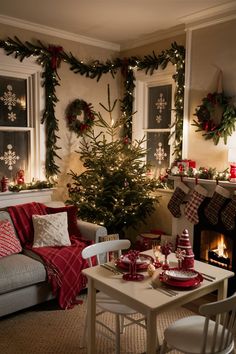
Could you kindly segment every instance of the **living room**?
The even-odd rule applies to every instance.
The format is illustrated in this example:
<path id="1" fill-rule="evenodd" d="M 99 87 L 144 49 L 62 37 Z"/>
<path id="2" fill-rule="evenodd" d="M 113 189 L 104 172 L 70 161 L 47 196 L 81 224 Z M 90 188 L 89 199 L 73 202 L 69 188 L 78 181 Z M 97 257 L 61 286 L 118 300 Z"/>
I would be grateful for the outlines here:
<path id="1" fill-rule="evenodd" d="M 32 83 L 44 72 L 45 67 L 35 62 L 43 45 L 51 54 L 50 60 L 54 62 L 54 79 L 59 83 L 55 87 L 55 116 L 58 120 L 58 130 L 56 130 L 56 142 L 51 140 L 48 134 L 44 136 L 43 127 L 39 122 L 47 105 L 44 89 L 39 85 L 38 91 L 39 99 L 35 112 L 39 112 L 38 122 L 40 134 L 36 133 L 35 147 L 31 150 L 34 160 L 30 167 L 29 161 L 16 170 L 23 169 L 26 181 L 44 180 L 46 173 L 56 183 L 55 188 L 50 189 L 50 200 L 65 202 L 68 198 L 68 184 L 72 183 L 71 171 L 79 174 L 85 170 L 77 152 L 83 137 L 70 129 L 66 115 L 67 110 L 71 103 L 77 99 L 92 105 L 93 110 L 102 114 L 105 119 L 109 119 L 109 114 L 105 113 L 100 104 L 107 105 L 107 88 L 109 84 L 111 101 L 124 99 L 123 93 L 129 90 L 124 86 L 124 72 L 133 72 L 136 79 L 132 94 L 135 98 L 132 110 L 132 126 L 129 130 L 135 138 L 142 138 L 144 131 L 142 124 L 147 105 L 139 95 L 148 87 L 152 87 L 159 82 L 176 87 L 176 82 L 172 79 L 176 66 L 170 61 L 174 42 L 177 50 L 185 49 L 185 70 L 184 95 L 178 98 L 179 105 L 184 101 L 180 141 L 171 140 L 172 147 L 168 145 L 169 166 L 174 161 L 173 146 L 182 147 L 179 160 L 194 161 L 196 169 L 214 170 L 218 172 L 217 178 L 211 176 L 207 182 L 200 182 L 194 177 L 192 181 L 181 177 L 179 171 L 173 170 L 169 172 L 170 178 L 175 184 L 175 188 L 183 183 L 189 187 L 188 196 L 198 182 L 208 191 L 210 197 L 214 193 L 217 183 L 225 189 L 229 189 L 231 194 L 234 189 L 234 181 L 220 183 L 219 173 L 227 180 L 230 167 L 229 153 L 236 145 L 236 132 L 226 133 L 226 144 L 224 133 L 216 144 L 213 138 L 206 139 L 203 134 L 210 131 L 205 127 L 197 131 L 195 111 L 202 103 L 204 97 L 221 89 L 226 97 L 231 97 L 235 105 L 236 79 L 235 63 L 236 55 L 235 41 L 236 27 L 236 7 L 234 1 L 207 1 L 200 11 L 196 9 L 185 16 L 179 16 L 174 26 L 164 30 L 153 27 L 153 32 L 138 39 L 130 39 L 126 41 L 107 40 L 92 37 L 89 32 L 76 35 L 60 28 L 43 22 L 44 15 L 42 11 L 42 22 L 33 21 L 28 17 L 17 16 L 17 5 L 8 1 L 0 10 L 1 50 L 0 54 L 2 66 L 0 71 L 2 76 L 18 77 L 25 78 L 29 74 L 33 76 Z M 128 229 L 129 236 L 133 241 L 138 234 L 160 229 L 166 235 L 181 233 L 183 225 L 188 227 L 191 233 L 195 232 L 193 224 L 182 218 L 175 218 L 167 206 L 174 194 L 175 189 L 158 189 L 157 194 L 161 196 L 155 210 L 137 230 Z M 31 50 L 39 51 L 28 58 L 24 47 L 18 46 L 9 57 L 5 51 L 9 43 L 15 40 L 15 35 L 23 43 L 32 43 Z M 135 67 L 145 63 L 145 55 L 156 64 L 163 52 L 168 64 L 164 70 L 159 67 L 150 75 L 152 67 L 149 61 L 147 64 L 148 73 Z M 9 206 L 10 197 L 2 192 L 0 196 L 1 207 Z M 55 17 L 60 17 L 56 9 L 50 10 L 46 1 L 43 12 L 50 13 Z M 117 57 L 122 60 L 111 76 L 112 68 L 109 72 L 107 61 L 112 65 L 117 64 Z M 120 118 L 121 112 L 117 104 L 113 112 L 115 122 Z M 14 174 L 9 169 L 8 183 L 17 184 Z M 22 196 L 21 191 L 18 196 L 14 192 L 13 203 L 17 204 Z M 45 159 L 45 156 L 50 158 L 50 149 L 58 154 L 59 158 L 55 155 L 51 161 Z M 22 64 L 15 56 L 18 49 L 18 54 L 25 56 Z M 99 69 L 104 63 L 104 71 L 98 81 Z M 129 59 L 134 57 L 139 59 L 136 66 Z M 172 103 L 172 110 L 176 109 L 176 102 L 173 96 Z M 27 0 L 19 5 L 26 10 Z M 5 175 L 5 165 L 2 170 L 0 179 Z M 116 16 L 115 8 L 108 16 Z M 152 7 L 147 5 L 148 11 L 153 12 Z M 125 17 L 126 9 L 124 4 L 123 14 Z M 76 69 L 72 69 L 73 59 Z M 82 75 L 83 63 L 85 71 Z M 90 74 L 85 76 L 88 69 Z M 184 64 L 177 60 L 177 64 Z M 175 113 L 171 120 L 175 120 Z M 0 154 L 4 155 L 4 148 Z M 95 11 L 90 8 L 91 14 Z M 134 21 L 131 17 L 128 22 Z M 93 62 L 94 68 L 89 64 Z M 55 146 L 60 148 L 55 150 Z"/>

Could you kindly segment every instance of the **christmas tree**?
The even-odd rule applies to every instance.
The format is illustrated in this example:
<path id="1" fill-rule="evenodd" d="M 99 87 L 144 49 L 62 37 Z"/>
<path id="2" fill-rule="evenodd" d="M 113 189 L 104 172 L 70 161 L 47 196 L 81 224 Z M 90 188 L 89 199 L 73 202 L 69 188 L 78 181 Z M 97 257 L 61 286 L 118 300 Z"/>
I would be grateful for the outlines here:
<path id="1" fill-rule="evenodd" d="M 95 129 L 88 132 L 82 138 L 80 149 L 80 157 L 86 170 L 79 174 L 71 171 L 72 183 L 68 185 L 69 198 L 66 203 L 78 206 L 78 216 L 83 220 L 103 225 L 107 228 L 108 233 L 117 233 L 121 234 L 127 227 L 132 226 L 137 227 L 140 222 L 145 222 L 146 217 L 152 213 L 155 209 L 155 205 L 158 201 L 159 197 L 154 194 L 158 185 L 157 180 L 146 177 L 150 167 L 145 162 L 146 150 L 142 147 L 144 140 L 136 141 L 132 143 L 129 138 L 119 138 L 119 134 L 121 129 L 121 121 L 114 122 L 112 116 L 117 100 L 111 106 L 110 99 L 109 85 L 108 88 L 108 108 L 100 103 L 103 108 L 109 115 L 110 122 L 108 124 L 102 117 L 101 113 L 97 113 L 97 119 L 94 125 L 99 127 L 101 133 L 95 134 Z"/>

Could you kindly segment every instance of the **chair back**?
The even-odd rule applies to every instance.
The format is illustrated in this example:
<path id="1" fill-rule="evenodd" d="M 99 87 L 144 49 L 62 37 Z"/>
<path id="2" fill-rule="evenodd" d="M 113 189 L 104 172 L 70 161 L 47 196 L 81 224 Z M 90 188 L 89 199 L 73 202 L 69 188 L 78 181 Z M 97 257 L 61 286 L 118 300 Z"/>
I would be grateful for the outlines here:
<path id="1" fill-rule="evenodd" d="M 202 348 L 201 353 L 206 353 L 206 347 L 208 353 L 220 353 L 224 354 L 229 353 L 233 350 L 234 344 L 234 336 L 236 329 L 236 292 L 232 296 L 222 300 L 202 305 L 199 309 L 200 314 L 204 315 L 206 317 L 204 331 L 204 339 Z M 214 326 L 209 327 L 210 322 L 212 319 L 215 321 Z M 213 335 L 211 336 L 207 335 L 210 330 Z M 211 343 L 208 343 L 208 338 L 211 338 Z"/>
<path id="2" fill-rule="evenodd" d="M 109 262 L 109 258 L 110 252 L 118 252 L 118 256 L 122 255 L 121 254 L 121 251 L 129 248 L 131 244 L 131 243 L 128 239 L 124 239 L 122 240 L 116 240 L 106 241 L 98 243 L 93 244 L 89 246 L 88 246 L 82 250 L 82 256 L 84 259 L 88 259 L 88 262 L 90 267 L 92 266 L 92 262 L 91 258 L 95 256 L 97 260 L 97 264 L 101 264 L 100 257 L 99 258 L 100 255 L 105 253 L 107 257 L 106 258 Z"/>

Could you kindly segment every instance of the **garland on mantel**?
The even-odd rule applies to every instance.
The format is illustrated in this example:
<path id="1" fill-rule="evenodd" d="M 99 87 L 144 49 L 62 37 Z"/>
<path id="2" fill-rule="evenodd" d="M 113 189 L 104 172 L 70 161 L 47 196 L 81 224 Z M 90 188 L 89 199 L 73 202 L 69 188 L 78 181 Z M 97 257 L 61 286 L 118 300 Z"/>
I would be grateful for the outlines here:
<path id="1" fill-rule="evenodd" d="M 228 168 L 223 171 L 219 171 L 218 172 L 216 168 L 209 167 L 209 168 L 204 167 L 200 167 L 199 169 L 194 168 L 190 168 L 186 170 L 181 170 L 177 167 L 179 166 L 175 166 L 170 169 L 167 170 L 168 175 L 171 176 L 188 177 L 192 178 L 201 179 L 224 181 L 229 181 L 230 179 L 230 175 L 229 170 Z"/>
<path id="2" fill-rule="evenodd" d="M 131 139 L 132 131 L 132 124 L 135 81 L 134 69 L 141 70 L 145 70 L 146 74 L 151 74 L 160 67 L 164 70 L 169 63 L 175 65 L 176 71 L 173 77 L 176 84 L 175 101 L 175 120 L 174 124 L 175 130 L 174 154 L 176 158 L 181 158 L 182 148 L 183 112 L 184 82 L 185 60 L 185 48 L 179 45 L 175 42 L 171 44 L 171 48 L 162 52 L 157 56 L 154 52 L 150 55 L 144 56 L 143 60 L 141 57 L 117 58 L 113 60 L 107 60 L 104 64 L 97 60 L 87 64 L 82 61 L 77 59 L 72 53 L 66 53 L 60 46 L 44 45 L 41 41 L 37 41 L 37 44 L 33 44 L 27 41 L 24 43 L 14 36 L 14 39 L 0 40 L 0 48 L 4 49 L 7 55 L 13 55 L 21 61 L 30 56 L 36 57 L 36 61 L 44 68 L 43 79 L 43 85 L 45 88 L 45 94 L 46 100 L 42 123 L 45 123 L 46 131 L 46 177 L 57 175 L 60 171 L 55 162 L 56 157 L 60 158 L 57 153 L 58 148 L 57 143 L 58 121 L 55 115 L 55 106 L 58 101 L 56 94 L 56 86 L 60 85 L 57 70 L 62 60 L 70 65 L 70 70 L 86 77 L 99 80 L 103 74 L 111 73 L 113 79 L 120 68 L 124 81 L 124 93 L 121 102 L 121 109 L 126 122 L 123 131 L 123 136 Z"/>

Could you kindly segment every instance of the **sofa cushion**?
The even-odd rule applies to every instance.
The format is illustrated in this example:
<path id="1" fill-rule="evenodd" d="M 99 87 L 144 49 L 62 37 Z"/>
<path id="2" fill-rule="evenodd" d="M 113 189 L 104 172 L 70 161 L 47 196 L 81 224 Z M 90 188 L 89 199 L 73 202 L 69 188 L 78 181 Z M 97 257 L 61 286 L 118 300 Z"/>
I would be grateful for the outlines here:
<path id="1" fill-rule="evenodd" d="M 16 290 L 16 289 L 20 288 L 41 282 L 45 281 L 47 278 L 46 271 L 44 265 L 40 262 L 36 260 L 22 254 L 16 254 L 7 256 L 0 259 L 0 270 L 1 268 L 0 277 L 0 294 Z"/>
<path id="2" fill-rule="evenodd" d="M 78 227 L 77 211 L 77 207 L 73 205 L 69 205 L 71 206 L 57 207 L 46 207 L 46 211 L 48 214 L 52 214 L 62 212 L 67 212 L 68 220 L 68 231 L 70 236 L 75 236 L 79 238 L 81 235 L 80 231 Z"/>
<path id="3" fill-rule="evenodd" d="M 42 215 L 32 215 L 33 224 L 34 228 L 34 240 L 33 247 L 41 247 L 62 246 L 71 246 L 70 238 L 69 237 L 68 229 L 67 212 L 61 212 L 61 213 Z"/>
<path id="4" fill-rule="evenodd" d="M 15 234 L 15 231 L 12 225 L 9 220 L 5 219 L 7 220 L 0 220 L 0 258 L 13 254 L 21 252 L 22 250 L 21 244 Z"/>

